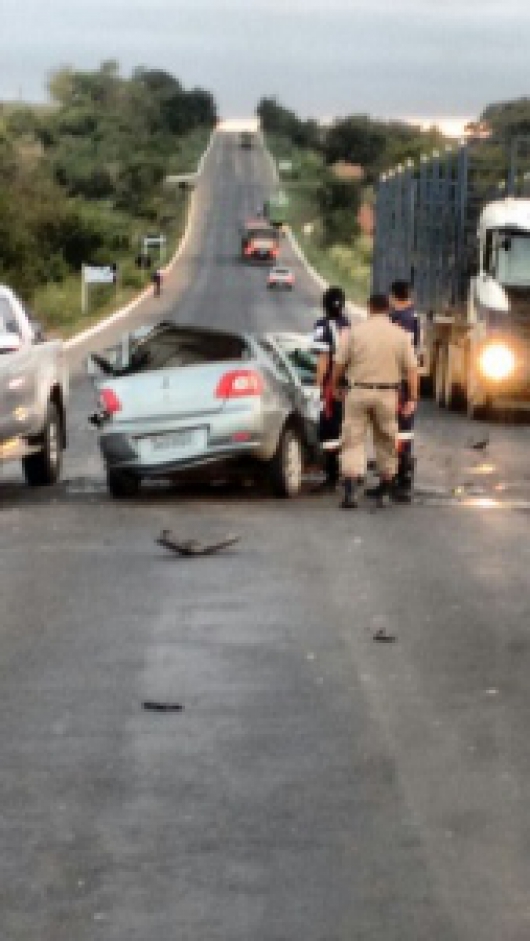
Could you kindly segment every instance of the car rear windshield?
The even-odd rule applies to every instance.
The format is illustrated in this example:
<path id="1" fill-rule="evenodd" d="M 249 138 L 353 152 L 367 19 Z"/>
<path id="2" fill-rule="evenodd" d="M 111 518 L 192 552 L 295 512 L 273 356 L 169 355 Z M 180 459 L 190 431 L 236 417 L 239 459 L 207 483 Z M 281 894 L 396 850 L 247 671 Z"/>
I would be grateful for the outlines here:
<path id="1" fill-rule="evenodd" d="M 156 328 L 136 344 L 131 353 L 128 371 L 134 373 L 159 369 L 181 367 L 244 359 L 249 359 L 250 351 L 244 338 L 237 335 L 168 326 Z"/>

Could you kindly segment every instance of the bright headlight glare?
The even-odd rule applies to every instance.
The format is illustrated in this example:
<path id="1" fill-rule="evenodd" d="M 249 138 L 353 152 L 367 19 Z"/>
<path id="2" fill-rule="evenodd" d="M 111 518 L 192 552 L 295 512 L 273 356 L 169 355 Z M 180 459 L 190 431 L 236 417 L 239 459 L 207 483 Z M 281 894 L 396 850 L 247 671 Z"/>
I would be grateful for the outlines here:
<path id="1" fill-rule="evenodd" d="M 515 365 L 515 356 L 512 350 L 508 346 L 503 343 L 492 343 L 484 348 L 480 353 L 479 362 L 481 371 L 486 378 L 499 381 L 507 378 L 514 371 Z"/>

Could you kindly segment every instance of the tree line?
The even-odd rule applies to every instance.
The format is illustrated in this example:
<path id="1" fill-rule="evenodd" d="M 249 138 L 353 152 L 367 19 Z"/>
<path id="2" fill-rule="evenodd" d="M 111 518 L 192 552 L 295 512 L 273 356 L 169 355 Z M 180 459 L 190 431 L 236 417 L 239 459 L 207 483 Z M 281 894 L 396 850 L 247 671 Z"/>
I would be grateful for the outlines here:
<path id="1" fill-rule="evenodd" d="M 164 71 L 137 67 L 130 78 L 121 76 L 117 62 L 107 61 L 94 71 L 79 71 L 69 67 L 59 69 L 49 78 L 49 106 L 0 105 L 0 280 L 9 283 L 27 299 L 40 284 L 64 278 L 87 261 L 105 263 L 112 254 L 130 248 L 131 220 L 139 219 L 156 226 L 164 209 L 161 184 L 166 174 L 182 169 L 186 136 L 197 129 L 213 127 L 217 119 L 215 100 L 209 92 L 199 88 L 186 90 L 177 78 Z"/>

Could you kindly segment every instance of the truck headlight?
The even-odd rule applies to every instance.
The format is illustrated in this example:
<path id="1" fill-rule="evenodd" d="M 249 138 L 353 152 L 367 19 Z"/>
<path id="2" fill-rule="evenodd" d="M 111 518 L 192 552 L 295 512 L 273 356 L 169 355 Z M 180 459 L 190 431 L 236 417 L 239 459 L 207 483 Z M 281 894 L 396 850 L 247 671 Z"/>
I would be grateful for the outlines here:
<path id="1" fill-rule="evenodd" d="M 489 379 L 497 381 L 501 381 L 509 377 L 513 372 L 515 368 L 515 356 L 512 350 L 504 343 L 498 342 L 487 345 L 481 352 L 479 356 L 479 367 L 484 376 Z"/>

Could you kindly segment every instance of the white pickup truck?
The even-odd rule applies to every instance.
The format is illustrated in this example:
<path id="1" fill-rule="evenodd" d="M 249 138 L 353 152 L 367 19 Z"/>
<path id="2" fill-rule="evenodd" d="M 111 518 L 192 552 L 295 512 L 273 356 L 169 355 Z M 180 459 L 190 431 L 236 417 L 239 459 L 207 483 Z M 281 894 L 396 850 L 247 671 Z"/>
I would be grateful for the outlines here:
<path id="1" fill-rule="evenodd" d="M 32 320 L 21 301 L 11 289 L 0 284 L 0 463 L 21 459 L 26 482 L 31 486 L 42 486 L 54 484 L 60 476 L 63 451 L 66 445 L 66 406 L 69 385 L 68 372 L 61 341 L 45 341 L 38 327 Z"/>

